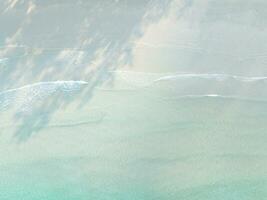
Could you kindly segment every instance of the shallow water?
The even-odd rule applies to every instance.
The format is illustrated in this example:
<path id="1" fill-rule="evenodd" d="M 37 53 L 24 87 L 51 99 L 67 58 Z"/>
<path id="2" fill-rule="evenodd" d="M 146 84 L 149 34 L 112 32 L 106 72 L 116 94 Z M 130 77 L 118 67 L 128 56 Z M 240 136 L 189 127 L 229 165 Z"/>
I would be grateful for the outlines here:
<path id="1" fill-rule="evenodd" d="M 200 200 L 250 200 L 267 198 L 267 169 L 266 121 L 267 117 L 266 24 L 265 12 L 267 5 L 263 0 L 254 1 L 242 0 L 233 1 L 227 0 L 220 1 L 210 0 L 199 1 L 193 0 L 148 0 L 84 1 L 56 0 L 14 1 L 0 0 L 0 195 L 0 199 L 7 200 L 19 199 L 28 200 L 42 199 L 53 200 L 85 200 L 89 199 L 110 200 L 124 199 L 135 200 L 167 199 Z"/>

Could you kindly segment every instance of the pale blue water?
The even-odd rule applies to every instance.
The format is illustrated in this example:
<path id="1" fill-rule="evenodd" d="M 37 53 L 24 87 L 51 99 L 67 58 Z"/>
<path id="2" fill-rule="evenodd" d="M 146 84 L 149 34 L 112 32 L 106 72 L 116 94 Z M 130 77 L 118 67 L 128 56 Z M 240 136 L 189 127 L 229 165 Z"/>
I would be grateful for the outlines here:
<path id="1" fill-rule="evenodd" d="M 142 0 L 138 1 L 122 0 L 106 1 L 36 0 L 30 1 L 0 0 L 0 183 L 0 200 L 12 200 L 16 199 L 31 200 L 86 200 L 90 199 L 103 200 L 154 200 L 159 199 L 178 200 L 263 200 L 267 198 L 267 153 L 266 121 L 267 117 L 266 18 L 267 3 L 262 0 L 224 0 L 220 1 L 212 0 Z"/>

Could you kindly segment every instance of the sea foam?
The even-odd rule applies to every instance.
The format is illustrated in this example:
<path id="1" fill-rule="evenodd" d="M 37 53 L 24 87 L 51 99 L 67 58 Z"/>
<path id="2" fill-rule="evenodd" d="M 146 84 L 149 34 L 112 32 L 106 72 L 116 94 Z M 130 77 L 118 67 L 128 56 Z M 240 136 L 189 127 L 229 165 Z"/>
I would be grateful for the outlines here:
<path id="1" fill-rule="evenodd" d="M 54 81 L 50 82 L 40 82 L 28 85 L 23 86 L 18 88 L 11 89 L 0 92 L 0 110 L 3 110 L 8 108 L 11 106 L 16 106 L 20 107 L 20 110 L 23 110 L 29 107 L 33 104 L 38 100 L 43 100 L 44 98 L 54 94 L 57 92 L 62 92 L 67 93 L 75 91 L 82 89 L 82 85 L 83 86 L 89 83 L 82 81 Z"/>

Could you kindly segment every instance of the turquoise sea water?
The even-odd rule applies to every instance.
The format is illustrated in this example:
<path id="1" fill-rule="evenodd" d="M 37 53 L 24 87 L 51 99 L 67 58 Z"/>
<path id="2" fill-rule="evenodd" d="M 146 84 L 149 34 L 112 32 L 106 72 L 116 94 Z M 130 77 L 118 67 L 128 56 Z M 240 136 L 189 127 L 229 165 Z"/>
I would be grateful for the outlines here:
<path id="1" fill-rule="evenodd" d="M 267 5 L 264 1 L 239 0 L 235 1 L 196 0 L 92 1 L 49 0 L 45 1 L 0 1 L 0 190 L 0 200 L 22 199 L 27 200 L 86 200 L 90 199 L 103 200 L 154 200 L 159 199 L 178 200 L 263 200 L 267 198 L 267 159 L 266 130 L 267 108 L 266 27 L 265 12 Z"/>

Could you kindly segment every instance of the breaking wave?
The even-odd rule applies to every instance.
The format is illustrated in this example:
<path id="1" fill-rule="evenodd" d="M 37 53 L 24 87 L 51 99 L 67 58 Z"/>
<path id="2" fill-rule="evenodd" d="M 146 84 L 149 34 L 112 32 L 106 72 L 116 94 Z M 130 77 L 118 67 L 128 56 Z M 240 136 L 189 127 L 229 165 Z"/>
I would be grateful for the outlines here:
<path id="1" fill-rule="evenodd" d="M 54 81 L 52 82 L 42 82 L 36 83 L 13 89 L 11 89 L 0 92 L 0 110 L 6 109 L 10 106 L 19 106 L 21 110 L 26 109 L 32 105 L 32 104 L 38 100 L 40 100 L 44 99 L 44 98 L 54 94 L 57 92 L 62 92 L 66 93 L 80 90 L 83 86 L 87 84 L 87 82 L 83 81 Z"/>

